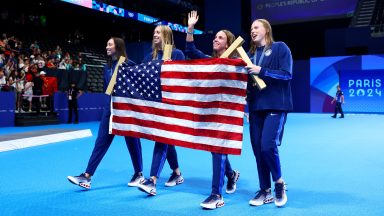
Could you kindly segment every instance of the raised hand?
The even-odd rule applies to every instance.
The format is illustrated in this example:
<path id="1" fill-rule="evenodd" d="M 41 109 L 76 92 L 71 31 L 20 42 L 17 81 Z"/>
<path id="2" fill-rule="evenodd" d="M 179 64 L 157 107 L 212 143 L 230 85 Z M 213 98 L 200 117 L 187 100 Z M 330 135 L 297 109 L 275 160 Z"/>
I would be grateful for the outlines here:
<path id="1" fill-rule="evenodd" d="M 188 15 L 188 26 L 194 27 L 193 26 L 198 22 L 199 16 L 197 15 L 197 11 L 191 11 Z"/>

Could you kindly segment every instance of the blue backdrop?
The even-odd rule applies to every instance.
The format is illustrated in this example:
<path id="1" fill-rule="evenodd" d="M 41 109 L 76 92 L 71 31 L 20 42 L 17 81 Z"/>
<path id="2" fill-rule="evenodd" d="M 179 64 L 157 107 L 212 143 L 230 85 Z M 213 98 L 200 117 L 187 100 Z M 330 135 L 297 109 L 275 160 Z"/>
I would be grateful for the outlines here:
<path id="1" fill-rule="evenodd" d="M 78 104 L 79 120 L 80 122 L 93 121 L 99 121 L 102 115 L 103 105 L 107 99 L 107 96 L 103 93 L 84 93 L 78 100 Z M 67 122 L 68 118 L 68 101 L 65 93 L 55 93 L 54 98 L 54 109 L 58 114 L 60 122 L 63 123 Z"/>
<path id="2" fill-rule="evenodd" d="M 366 87 L 352 86 L 348 87 L 349 80 L 355 80 L 359 79 L 363 80 L 375 79 L 379 79 L 383 80 L 384 76 L 384 55 L 365 55 L 361 56 L 345 56 L 329 57 L 311 58 L 310 63 L 310 69 L 311 73 L 310 82 L 311 87 L 310 112 L 333 112 L 333 105 L 330 103 L 336 93 L 336 86 L 340 84 L 346 96 L 346 102 L 343 108 L 347 112 L 367 112 L 384 113 L 384 108 L 381 102 L 383 98 L 378 94 L 383 90 L 382 85 L 371 88 L 366 85 Z M 373 98 L 366 96 L 362 97 L 362 90 L 358 89 L 363 89 L 369 96 L 371 90 L 367 90 L 372 88 Z M 352 91 L 357 94 L 356 90 L 359 91 L 359 99 L 353 98 Z M 374 73 L 370 70 L 379 70 Z M 349 91 L 351 91 L 351 95 L 349 95 Z"/>
<path id="3" fill-rule="evenodd" d="M 0 92 L 0 127 L 7 127 L 14 126 L 14 119 L 15 103 L 16 99 L 15 92 Z"/>

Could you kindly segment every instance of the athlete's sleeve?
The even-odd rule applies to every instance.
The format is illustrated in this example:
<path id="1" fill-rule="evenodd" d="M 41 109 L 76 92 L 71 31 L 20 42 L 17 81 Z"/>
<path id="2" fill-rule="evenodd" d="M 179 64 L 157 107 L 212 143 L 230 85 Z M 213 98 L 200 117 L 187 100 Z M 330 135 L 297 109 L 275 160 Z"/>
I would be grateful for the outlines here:
<path id="1" fill-rule="evenodd" d="M 150 53 L 148 54 L 144 57 L 144 58 L 142 62 L 145 63 L 143 62 L 148 62 L 152 60 L 152 54 Z"/>
<path id="2" fill-rule="evenodd" d="M 108 68 L 106 64 L 104 67 L 103 73 L 104 83 L 103 88 L 103 92 L 105 92 L 109 83 L 110 79 L 108 79 L 108 71 L 109 73 Z"/>
<path id="3" fill-rule="evenodd" d="M 184 54 L 181 50 L 177 49 L 176 48 L 173 54 L 175 55 L 172 56 L 172 60 L 185 60 L 185 56 Z"/>
<path id="4" fill-rule="evenodd" d="M 188 58 L 193 59 L 209 58 L 209 56 L 205 54 L 201 51 L 197 49 L 194 43 L 195 42 L 186 42 L 186 45 L 185 54 Z"/>
<path id="5" fill-rule="evenodd" d="M 274 70 L 263 67 L 261 68 L 259 76 L 262 77 L 267 77 L 275 79 L 284 80 L 291 80 L 292 78 L 292 66 L 293 62 L 291 52 L 287 45 L 285 43 L 281 42 L 278 48 L 277 47 L 279 62 L 278 60 L 279 68 L 280 69 Z"/>

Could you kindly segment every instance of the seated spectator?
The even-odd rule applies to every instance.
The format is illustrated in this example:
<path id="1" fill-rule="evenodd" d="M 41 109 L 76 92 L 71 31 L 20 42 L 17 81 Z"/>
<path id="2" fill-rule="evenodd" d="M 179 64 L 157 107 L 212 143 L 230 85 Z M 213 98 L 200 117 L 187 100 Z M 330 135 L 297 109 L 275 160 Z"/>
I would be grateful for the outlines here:
<path id="1" fill-rule="evenodd" d="M 31 51 L 32 50 L 37 49 L 41 48 L 40 47 L 37 42 L 36 39 L 30 46 Z"/>
<path id="2" fill-rule="evenodd" d="M 10 54 L 8 58 L 9 61 L 12 61 L 15 66 L 17 66 L 17 61 L 18 63 L 15 52 L 11 51 L 13 52 L 10 52 Z"/>
<path id="3" fill-rule="evenodd" d="M 9 75 L 8 78 L 7 84 L 11 89 L 12 91 L 16 90 L 16 83 L 18 74 L 17 70 L 12 70 Z"/>
<path id="4" fill-rule="evenodd" d="M 26 97 L 29 102 L 29 110 L 27 111 L 31 112 L 32 110 L 32 101 L 33 89 L 32 91 L 33 85 L 32 78 L 27 78 L 26 81 L 26 83 L 24 87 L 24 95 L 28 95 Z"/>
<path id="5" fill-rule="evenodd" d="M 60 62 L 61 60 L 61 56 L 62 58 L 61 52 L 56 52 L 56 57 L 55 58 L 59 60 Z"/>
<path id="6" fill-rule="evenodd" d="M 67 51 L 64 57 L 65 60 L 70 60 L 71 58 L 71 56 Z"/>
<path id="7" fill-rule="evenodd" d="M 12 71 L 16 69 L 14 63 L 11 61 L 9 59 L 7 63 L 4 67 L 4 72 L 6 77 L 9 77 Z"/>
<path id="8" fill-rule="evenodd" d="M 44 57 L 39 56 L 37 59 L 37 64 L 39 69 L 42 70 L 45 66 L 45 62 L 43 58 Z"/>
<path id="9" fill-rule="evenodd" d="M 61 53 L 62 51 L 60 46 L 58 44 L 55 51 L 57 53 Z"/>
<path id="10" fill-rule="evenodd" d="M 60 61 L 59 66 L 58 68 L 61 69 L 66 69 L 66 62 L 64 59 Z"/>
<path id="11" fill-rule="evenodd" d="M 43 80 L 42 93 L 44 95 L 48 95 L 49 83 L 47 77 L 45 75 L 47 74 L 43 71 L 42 71 L 38 74 L 40 74 L 40 78 Z M 47 108 L 47 102 L 46 97 L 43 97 L 41 100 L 41 107 L 43 108 Z"/>
<path id="12" fill-rule="evenodd" d="M 21 70 L 26 74 L 28 71 L 30 66 L 30 62 L 29 59 L 25 59 L 27 60 L 24 60 L 24 66 Z"/>
<path id="13" fill-rule="evenodd" d="M 34 72 L 33 74 L 32 69 L 30 66 L 29 69 L 27 68 L 28 69 L 26 73 L 25 71 L 25 79 L 28 80 L 32 81 L 34 76 Z"/>
<path id="14" fill-rule="evenodd" d="M 69 59 L 65 60 L 65 62 L 66 70 L 70 70 L 73 69 L 72 62 L 74 62 L 70 59 Z"/>
<path id="15" fill-rule="evenodd" d="M 4 52 L 6 47 L 6 43 L 4 39 L 5 38 L 0 38 L 0 52 Z"/>
<path id="16" fill-rule="evenodd" d="M 49 54 L 48 59 L 55 59 L 56 57 L 56 51 L 51 51 L 53 52 L 49 51 L 48 54 L 48 56 Z"/>
<path id="17" fill-rule="evenodd" d="M 21 41 L 17 41 L 16 48 L 16 52 L 19 53 L 23 53 L 24 51 L 23 43 Z"/>
<path id="18" fill-rule="evenodd" d="M 25 112 L 22 109 L 22 96 L 24 89 L 24 84 L 25 74 L 20 72 L 21 73 L 17 72 L 16 79 L 16 87 L 15 85 L 17 95 L 16 96 L 16 111 L 21 112 Z"/>
<path id="19" fill-rule="evenodd" d="M 0 68 L 0 86 L 2 86 L 6 85 L 7 81 L 6 83 L 6 79 L 3 68 Z"/>
<path id="20" fill-rule="evenodd" d="M 30 62 L 33 64 L 37 64 L 38 62 L 38 61 L 35 57 L 35 55 L 31 55 L 30 58 Z"/>
<path id="21" fill-rule="evenodd" d="M 54 63 L 53 59 L 49 59 L 46 65 L 47 68 L 51 69 L 55 69 L 56 67 Z"/>
<path id="22" fill-rule="evenodd" d="M 78 61 L 74 60 L 73 63 L 73 69 L 76 70 L 80 70 L 80 65 Z"/>
<path id="23" fill-rule="evenodd" d="M 35 49 L 35 55 L 41 55 L 41 53 L 42 53 L 40 49 Z"/>
<path id="24" fill-rule="evenodd" d="M 19 67 L 17 68 L 22 68 L 23 65 L 24 67 L 24 54 L 20 54 L 18 57 L 18 65 Z"/>
<path id="25" fill-rule="evenodd" d="M 32 66 L 31 64 L 28 71 L 33 75 L 33 78 L 38 72 L 38 68 L 36 64 L 32 64 Z"/>
<path id="26" fill-rule="evenodd" d="M 33 80 L 33 95 L 39 96 L 42 95 L 43 86 L 44 82 L 43 81 L 40 77 L 40 75 L 39 73 L 35 73 Z M 35 105 L 37 114 L 38 116 L 40 113 L 40 106 L 41 108 L 40 98 L 34 96 L 32 100 Z"/>
<path id="27" fill-rule="evenodd" d="M 0 68 L 0 91 L 9 91 L 9 86 L 7 84 L 7 80 L 5 75 L 4 72 L 3 68 Z"/>
<path id="28" fill-rule="evenodd" d="M 1 68 L 5 65 L 6 61 L 5 56 L 3 53 L 0 53 L 0 68 Z"/>
<path id="29" fill-rule="evenodd" d="M 54 61 L 53 62 L 58 69 L 60 64 L 60 59 L 54 58 Z"/>

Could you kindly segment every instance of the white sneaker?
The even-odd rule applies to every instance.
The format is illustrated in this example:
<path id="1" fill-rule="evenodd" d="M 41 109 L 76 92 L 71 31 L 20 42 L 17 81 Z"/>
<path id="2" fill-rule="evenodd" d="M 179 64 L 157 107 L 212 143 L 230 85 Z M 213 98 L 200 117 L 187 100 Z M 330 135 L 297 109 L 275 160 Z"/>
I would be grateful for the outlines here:
<path id="1" fill-rule="evenodd" d="M 219 208 L 224 206 L 224 201 L 222 195 L 212 194 L 200 204 L 200 206 L 206 209 L 214 209 Z"/>
<path id="2" fill-rule="evenodd" d="M 150 195 L 155 196 L 157 194 L 156 191 L 156 184 L 154 183 L 152 178 L 147 178 L 149 179 L 146 179 L 138 184 L 137 188 L 142 191 Z"/>
<path id="3" fill-rule="evenodd" d="M 268 191 L 264 190 L 260 190 L 257 192 L 255 197 L 249 201 L 249 204 L 253 206 L 260 206 L 264 204 L 272 203 L 274 199 L 273 195 L 272 197 L 271 189 L 266 190 Z"/>
<path id="4" fill-rule="evenodd" d="M 169 179 L 165 184 L 165 186 L 171 187 L 174 186 L 181 184 L 184 182 L 184 179 L 180 172 L 180 175 L 178 175 L 174 172 L 173 171 Z"/>
<path id="5" fill-rule="evenodd" d="M 283 181 L 282 183 L 275 183 L 275 205 L 278 207 L 282 207 L 286 204 L 287 200 L 286 189 L 286 185 Z"/>
<path id="6" fill-rule="evenodd" d="M 137 187 L 143 180 L 144 182 L 144 178 L 141 172 L 137 173 L 136 172 L 128 183 L 127 185 L 131 187 Z"/>
<path id="7" fill-rule="evenodd" d="M 72 183 L 86 189 L 90 189 L 91 187 L 91 180 L 90 178 L 86 178 L 84 173 L 83 173 L 78 176 L 68 176 L 67 179 Z"/>
<path id="8" fill-rule="evenodd" d="M 233 170 L 233 174 L 231 178 L 227 181 L 226 193 L 230 194 L 235 192 L 236 190 L 236 184 L 240 176 L 240 172 L 236 170 Z"/>

